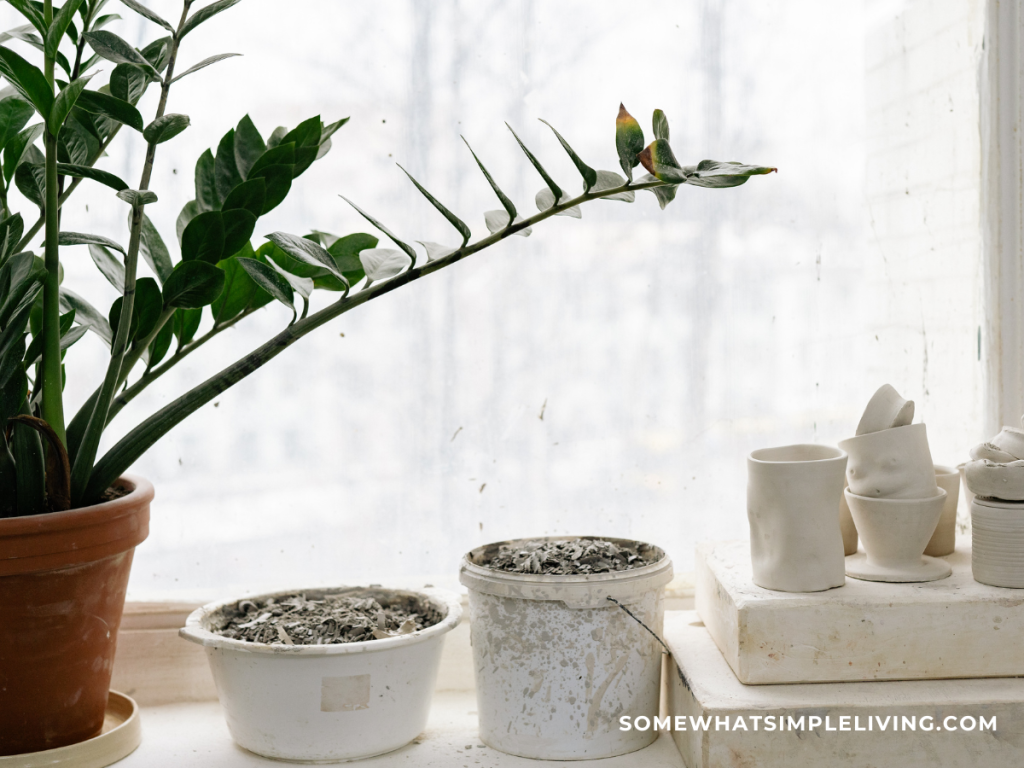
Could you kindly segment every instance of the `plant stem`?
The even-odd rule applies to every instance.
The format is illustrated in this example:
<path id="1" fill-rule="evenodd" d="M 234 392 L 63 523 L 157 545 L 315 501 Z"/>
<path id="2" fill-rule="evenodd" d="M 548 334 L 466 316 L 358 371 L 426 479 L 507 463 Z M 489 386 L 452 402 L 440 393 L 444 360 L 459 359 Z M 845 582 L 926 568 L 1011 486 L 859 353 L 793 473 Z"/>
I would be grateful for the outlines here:
<path id="1" fill-rule="evenodd" d="M 59 257 L 58 240 L 59 220 L 57 168 L 57 137 L 46 127 L 44 131 L 45 141 L 45 190 L 46 194 L 44 214 L 46 235 L 44 260 L 46 272 L 43 291 L 42 411 L 42 418 L 48 423 L 62 443 L 66 444 L 62 394 L 63 380 L 61 368 L 59 286 Z M 54 57 L 45 56 L 44 73 L 49 89 L 54 92 Z M 53 20 L 52 0 L 44 0 L 44 21 L 48 28 Z"/>
<path id="2" fill-rule="evenodd" d="M 128 348 L 130 325 L 133 316 L 138 259 L 144 204 L 133 206 L 128 249 L 125 258 L 125 282 L 122 297 L 121 317 L 111 347 L 111 355 L 107 370 L 72 468 L 72 508 L 79 508 L 85 501 L 101 436 L 107 423 L 110 404 L 121 381 L 122 368 Z M 186 21 L 191 0 L 184 0 L 182 13 L 177 32 L 173 36 L 167 68 L 162 80 L 160 99 L 154 120 L 164 116 L 180 41 L 178 34 Z M 157 142 L 148 143 L 139 190 L 143 191 L 149 188 L 155 158 Z M 106 488 L 108 484 L 89 499 L 97 498 Z"/>
<path id="3" fill-rule="evenodd" d="M 346 294 L 343 298 L 311 315 L 290 325 L 272 339 L 158 411 L 133 429 L 104 455 L 96 465 L 85 495 L 86 500 L 96 498 L 141 455 L 171 429 L 205 404 L 264 365 L 305 335 L 333 319 L 374 298 L 392 291 L 482 250 L 548 218 L 583 203 L 625 192 L 667 186 L 663 181 L 652 181 L 638 184 L 629 184 L 596 192 L 587 192 L 573 199 L 547 209 L 444 257 L 409 270 L 387 281 L 376 283 L 354 294 Z"/>

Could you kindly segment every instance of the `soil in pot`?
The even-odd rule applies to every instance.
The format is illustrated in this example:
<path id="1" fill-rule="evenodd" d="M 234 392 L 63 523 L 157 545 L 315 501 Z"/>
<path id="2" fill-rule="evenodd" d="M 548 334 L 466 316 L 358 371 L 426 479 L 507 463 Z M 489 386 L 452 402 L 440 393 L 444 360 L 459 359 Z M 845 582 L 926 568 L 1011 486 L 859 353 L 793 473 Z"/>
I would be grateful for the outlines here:
<path id="1" fill-rule="evenodd" d="M 420 595 L 361 589 L 356 594 L 334 593 L 299 593 L 241 600 L 224 608 L 221 613 L 222 624 L 215 632 L 225 637 L 257 643 L 296 645 L 316 645 L 350 643 L 405 635 L 440 623 L 444 617 L 437 607 Z"/>
<path id="2" fill-rule="evenodd" d="M 494 551 L 486 551 L 475 563 L 490 569 L 515 573 L 551 575 L 574 575 L 601 574 L 638 569 L 655 563 L 664 556 L 662 552 L 644 543 L 632 541 L 613 541 L 590 537 L 561 540 L 538 539 L 499 543 Z"/>

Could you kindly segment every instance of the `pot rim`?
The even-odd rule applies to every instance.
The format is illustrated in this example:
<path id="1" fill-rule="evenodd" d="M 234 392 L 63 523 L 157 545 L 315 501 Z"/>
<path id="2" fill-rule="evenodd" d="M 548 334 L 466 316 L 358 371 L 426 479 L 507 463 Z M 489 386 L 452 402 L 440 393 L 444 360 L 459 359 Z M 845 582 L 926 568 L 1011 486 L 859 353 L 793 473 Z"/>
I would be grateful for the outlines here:
<path id="1" fill-rule="evenodd" d="M 671 579 L 672 566 L 670 557 L 661 547 L 637 540 L 616 537 L 575 535 L 567 536 L 525 537 L 489 543 L 475 548 L 466 553 L 462 559 L 462 570 L 468 571 L 476 575 L 524 585 L 539 584 L 586 584 L 606 582 L 624 582 L 648 578 L 659 573 L 667 568 L 670 574 L 665 583 Z M 597 574 L 579 574 L 565 575 L 543 574 L 529 574 L 497 570 L 475 563 L 471 558 L 474 554 L 491 547 L 521 542 L 548 541 L 567 541 L 576 539 L 595 539 L 617 543 L 641 544 L 657 551 L 662 555 L 657 561 L 641 568 Z"/>
<path id="2" fill-rule="evenodd" d="M 126 511 L 140 503 L 151 502 L 155 494 L 153 485 L 147 479 L 127 472 L 116 480 L 133 486 L 129 493 L 119 498 L 80 508 L 18 517 L 0 518 L 0 539 L 38 532 L 43 530 L 50 531 L 65 530 L 95 523 L 93 517 L 114 516 L 119 512 Z"/>
<path id="3" fill-rule="evenodd" d="M 944 500 L 948 495 L 946 490 L 940 487 L 938 494 L 929 497 L 919 498 L 896 498 L 863 496 L 853 493 L 848 487 L 843 490 L 849 500 L 850 497 L 882 507 L 890 506 L 895 507 L 903 507 L 908 508 L 912 505 L 920 507 L 935 503 L 940 498 Z"/>
<path id="4" fill-rule="evenodd" d="M 748 454 L 748 461 L 758 465 L 789 466 L 797 466 L 840 461 L 848 457 L 847 452 L 840 447 L 825 444 L 811 443 L 799 443 L 790 445 L 767 447 L 754 450 Z M 810 448 L 834 451 L 836 455 L 824 456 L 818 458 L 785 460 L 761 458 L 756 455 L 768 452 L 784 451 L 798 448 Z"/>
<path id="5" fill-rule="evenodd" d="M 414 588 L 357 586 L 312 587 L 278 590 L 244 598 L 237 597 L 209 603 L 193 611 L 186 620 L 185 626 L 179 629 L 179 637 L 207 648 L 247 653 L 281 656 L 323 656 L 378 652 L 416 644 L 447 633 L 459 624 L 462 614 L 460 597 L 451 591 L 430 587 Z M 352 588 L 377 589 L 384 591 L 413 593 L 427 597 L 437 606 L 445 609 L 446 613 L 441 622 L 406 635 L 348 643 L 316 645 L 287 645 L 283 643 L 255 643 L 222 636 L 206 628 L 207 620 L 224 608 L 243 599 L 255 600 L 307 592 L 330 592 Z"/>

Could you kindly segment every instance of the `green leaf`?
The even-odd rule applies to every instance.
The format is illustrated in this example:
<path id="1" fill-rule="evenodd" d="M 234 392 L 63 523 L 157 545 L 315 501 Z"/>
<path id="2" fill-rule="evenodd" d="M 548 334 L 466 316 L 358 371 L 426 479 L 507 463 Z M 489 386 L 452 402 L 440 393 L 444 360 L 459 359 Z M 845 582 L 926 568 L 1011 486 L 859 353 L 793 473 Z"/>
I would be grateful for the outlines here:
<path id="1" fill-rule="evenodd" d="M 287 196 L 290 190 L 293 177 L 293 165 L 274 165 L 252 170 L 249 175 L 249 179 L 262 178 L 266 184 L 263 212 L 265 214 L 277 207 Z"/>
<path id="2" fill-rule="evenodd" d="M 389 279 L 399 274 L 413 264 L 406 253 L 392 249 L 370 249 L 360 252 L 359 257 L 368 280 L 372 282 L 377 282 Z"/>
<path id="3" fill-rule="evenodd" d="M 116 196 L 134 207 L 138 207 L 157 202 L 159 197 L 151 190 L 140 190 L 126 189 L 118 192 Z"/>
<path id="4" fill-rule="evenodd" d="M 15 173 L 15 183 L 20 192 L 30 201 L 43 209 L 45 198 L 45 165 L 33 163 L 22 163 Z"/>
<path id="5" fill-rule="evenodd" d="M 62 246 L 67 246 L 81 244 L 91 244 L 100 245 L 117 250 L 121 253 L 126 254 L 124 248 L 113 240 L 99 235 L 92 234 L 61 231 L 58 235 L 58 244 Z"/>
<path id="6" fill-rule="evenodd" d="M 503 192 L 498 186 L 463 136 L 464 142 L 476 161 L 478 166 L 508 214 L 509 221 L 515 220 L 517 216 L 516 208 L 512 202 Z"/>
<path id="7" fill-rule="evenodd" d="M 545 188 L 537 192 L 535 198 L 535 202 L 539 211 L 544 211 L 554 206 L 556 203 L 554 196 L 549 188 Z M 581 207 L 578 205 L 554 214 L 557 216 L 567 216 L 579 219 L 582 218 Z M 568 196 L 563 193 L 557 203 L 567 202 Z"/>
<path id="8" fill-rule="evenodd" d="M 681 166 L 675 157 L 670 145 L 666 139 L 656 139 L 643 150 L 639 156 L 642 166 L 658 180 L 673 184 L 685 183 L 692 174 Z"/>
<path id="9" fill-rule="evenodd" d="M 278 247 L 271 241 L 261 246 L 257 254 L 257 258 L 266 263 L 272 262 L 286 272 L 299 277 L 313 279 L 329 276 L 344 289 L 344 284 L 326 268 L 320 265 L 298 260 L 285 251 Z"/>
<path id="10" fill-rule="evenodd" d="M 113 69 L 110 78 L 110 90 L 113 97 L 133 105 L 138 103 L 150 83 L 150 79 L 142 69 L 132 64 L 120 64 Z"/>
<path id="11" fill-rule="evenodd" d="M 753 175 L 763 175 L 776 172 L 778 168 L 743 164 L 736 162 L 724 162 L 708 160 L 703 160 L 696 167 L 695 173 L 686 179 L 685 183 L 695 186 L 710 188 L 727 188 L 742 185 Z"/>
<path id="12" fill-rule="evenodd" d="M 342 272 L 329 252 L 313 241 L 278 231 L 266 236 L 270 241 L 293 258 L 310 265 L 323 267 L 340 279 L 345 279 Z"/>
<path id="13" fill-rule="evenodd" d="M 15 424 L 12 433 L 11 447 L 17 469 L 17 514 L 21 516 L 41 514 L 47 511 L 45 500 L 45 453 L 37 432 L 24 424 Z M 27 410 L 27 404 L 22 404 L 23 415 Z"/>
<path id="14" fill-rule="evenodd" d="M 182 261 L 200 260 L 215 265 L 221 258 L 224 252 L 225 238 L 224 216 L 218 211 L 209 211 L 200 214 L 193 218 L 185 228 L 182 237 Z"/>
<path id="15" fill-rule="evenodd" d="M 29 20 L 34 28 L 42 35 L 46 34 L 47 28 L 44 18 L 43 8 L 42 4 L 33 2 L 30 0 L 8 0 L 9 4 L 19 11 L 25 18 Z"/>
<path id="16" fill-rule="evenodd" d="M 92 23 L 92 29 L 96 30 L 100 29 L 113 21 L 122 20 L 122 17 L 118 14 L 108 14 L 99 17 Z"/>
<path id="17" fill-rule="evenodd" d="M 179 346 L 189 343 L 194 337 L 200 325 L 202 317 L 202 308 L 178 308 L 175 313 L 174 324 L 174 332 L 179 341 Z"/>
<path id="18" fill-rule="evenodd" d="M 212 56 L 207 58 L 178 75 L 175 76 L 171 81 L 172 84 L 186 76 L 225 59 L 243 55 L 236 53 L 225 53 Z"/>
<path id="19" fill-rule="evenodd" d="M 23 219 L 20 213 L 16 213 L 1 220 L 0 221 L 0 268 L 13 254 L 24 233 L 24 224 Z"/>
<path id="20" fill-rule="evenodd" d="M 191 124 L 188 115 L 172 113 L 163 115 L 152 122 L 143 130 L 143 135 L 146 141 L 151 144 L 160 144 L 173 138 L 185 130 Z"/>
<path id="21" fill-rule="evenodd" d="M 295 162 L 295 151 L 296 147 L 293 142 L 287 142 L 268 149 L 256 160 L 249 172 L 247 178 L 250 178 L 263 168 L 279 165 L 285 165 L 292 166 Z"/>
<path id="22" fill-rule="evenodd" d="M 227 196 L 222 205 L 222 211 L 241 209 L 247 210 L 257 217 L 262 215 L 265 200 L 266 182 L 264 178 L 257 177 L 237 185 Z"/>
<path id="23" fill-rule="evenodd" d="M 552 130 L 563 148 L 567 153 L 581 175 L 584 181 L 584 191 L 587 191 L 596 183 L 597 177 L 596 171 L 592 168 L 585 164 L 582 160 L 555 128 L 545 121 L 540 120 Z"/>
<path id="24" fill-rule="evenodd" d="M 137 279 L 132 317 L 128 336 L 130 340 L 145 337 L 156 324 L 163 305 L 162 295 L 156 281 L 151 278 L 146 277 Z M 121 316 L 123 297 L 118 297 L 112 305 L 108 318 L 111 329 L 116 335 Z"/>
<path id="25" fill-rule="evenodd" d="M 251 168 L 267 148 L 261 136 L 248 115 L 246 114 L 238 124 L 235 130 L 234 148 L 236 167 L 243 179 L 248 179 Z"/>
<path id="26" fill-rule="evenodd" d="M 427 261 L 429 262 L 437 260 L 453 254 L 459 249 L 450 247 L 437 243 L 429 241 L 416 241 L 423 246 L 427 253 Z M 550 190 L 546 190 L 550 194 Z"/>
<path id="27" fill-rule="evenodd" d="M 168 36 L 153 41 L 140 51 L 144 58 L 159 72 L 163 72 L 169 64 L 170 54 L 173 42 L 172 38 Z"/>
<path id="28" fill-rule="evenodd" d="M 143 213 L 140 242 L 140 253 L 144 259 L 156 275 L 158 280 L 161 284 L 165 283 L 173 268 L 169 252 L 159 233 L 148 216 Z"/>
<path id="29" fill-rule="evenodd" d="M 663 186 L 649 188 L 649 191 L 653 193 L 657 199 L 661 209 L 664 210 L 666 206 L 674 200 L 678 189 L 680 185 L 667 185 Z M 647 174 L 639 179 L 639 183 L 648 183 L 657 180 L 654 176 Z"/>
<path id="30" fill-rule="evenodd" d="M 655 109 L 652 116 L 653 131 L 656 139 L 669 141 L 670 137 L 669 127 L 666 115 L 661 109 Z"/>
<path id="31" fill-rule="evenodd" d="M 224 135 L 219 144 L 215 158 L 214 175 L 217 200 L 223 201 L 237 185 L 241 184 L 243 180 L 236 166 L 234 147 L 234 138 L 235 132 L 233 128 Z"/>
<path id="32" fill-rule="evenodd" d="M 524 220 L 519 216 L 510 224 L 507 211 L 498 210 L 484 212 L 485 222 L 488 229 L 493 235 L 503 231 L 512 225 L 521 223 Z M 518 230 L 514 234 L 526 237 L 532 235 L 532 228 L 528 227 Z"/>
<path id="33" fill-rule="evenodd" d="M 300 277 L 286 271 L 275 263 L 269 261 L 259 263 L 264 263 L 271 267 L 288 282 L 294 292 L 299 294 L 303 299 L 308 300 L 311 296 L 315 286 L 313 278 Z"/>
<path id="34" fill-rule="evenodd" d="M 221 202 L 217 194 L 216 187 L 215 159 L 212 152 L 208 148 L 197 160 L 195 170 L 195 199 L 199 212 L 219 210 Z"/>
<path id="35" fill-rule="evenodd" d="M 97 54 L 104 58 L 117 64 L 130 64 L 137 67 L 154 79 L 159 80 L 160 76 L 156 68 L 136 49 L 117 35 L 107 30 L 88 32 L 84 35 L 86 40 Z"/>
<path id="36" fill-rule="evenodd" d="M 184 230 L 191 221 L 202 211 L 197 202 L 193 200 L 187 203 L 182 209 L 176 221 L 176 236 L 180 247 L 182 242 Z"/>
<path id="37" fill-rule="evenodd" d="M 319 148 L 323 125 L 319 116 L 315 116 L 304 121 L 282 138 L 281 144 L 293 143 L 295 147 L 295 158 L 293 166 L 293 178 L 299 177 L 315 161 L 319 153 Z"/>
<path id="38" fill-rule="evenodd" d="M 623 186 L 627 183 L 626 179 L 617 173 L 610 171 L 599 170 L 597 173 L 597 178 L 596 182 L 590 191 L 596 193 Z M 635 199 L 635 191 L 628 190 L 602 198 L 605 200 L 615 200 L 633 203 Z"/>
<path id="39" fill-rule="evenodd" d="M 376 248 L 379 242 L 377 237 L 364 233 L 355 233 L 336 240 L 327 248 L 349 284 L 354 285 L 366 275 L 358 255 L 365 250 Z M 330 288 L 335 291 L 341 288 Z"/>
<path id="40" fill-rule="evenodd" d="M 416 256 L 415 250 L 410 246 L 397 238 L 393 233 L 377 220 L 361 209 L 352 202 L 340 194 L 339 196 L 375 227 L 389 238 L 405 252 L 410 258 L 413 266 L 415 266 Z"/>
<path id="41" fill-rule="evenodd" d="M 81 93 L 76 105 L 87 112 L 104 116 L 110 119 L 128 126 L 140 132 L 144 130 L 144 123 L 141 113 L 128 101 L 101 92 L 88 90 Z"/>
<path id="42" fill-rule="evenodd" d="M 169 350 L 174 337 L 174 324 L 172 320 L 164 324 L 149 347 L 147 368 L 151 369 L 163 360 Z"/>
<path id="43" fill-rule="evenodd" d="M 63 286 L 60 290 L 60 306 L 63 311 L 75 310 L 77 321 L 98 335 L 109 347 L 112 342 L 113 334 L 108 322 L 88 301 Z"/>
<path id="44" fill-rule="evenodd" d="M 0 327 L 6 327 L 11 321 L 11 317 L 19 317 L 25 307 L 31 307 L 36 300 L 46 272 L 39 261 L 30 253 L 26 252 L 12 256 L 0 270 Z"/>
<path id="45" fill-rule="evenodd" d="M 39 123 L 23 130 L 5 147 L 4 152 L 3 174 L 5 183 L 9 185 L 18 167 L 28 159 L 35 142 L 42 134 L 45 128 L 43 124 Z"/>
<path id="46" fill-rule="evenodd" d="M 211 307 L 215 323 L 221 323 L 229 321 L 248 308 L 257 293 L 258 287 L 248 275 L 246 271 L 239 266 L 239 261 L 252 255 L 251 249 L 246 257 L 234 257 L 220 261 L 218 265 L 225 273 L 225 280 L 223 288 Z"/>
<path id="47" fill-rule="evenodd" d="M 616 119 L 616 147 L 622 169 L 628 179 L 632 182 L 632 169 L 639 165 L 639 154 L 644 148 L 644 140 L 642 128 L 636 120 L 620 102 L 619 112 Z"/>
<path id="48" fill-rule="evenodd" d="M 86 328 L 80 325 L 72 329 L 75 312 L 72 310 L 60 316 L 59 325 L 61 348 L 65 349 L 69 347 L 83 335 L 87 332 Z M 24 358 L 26 367 L 34 366 L 41 358 L 44 338 L 42 334 L 36 334 L 25 352 Z"/>
<path id="49" fill-rule="evenodd" d="M 465 246 L 471 236 L 471 231 L 467 225 L 434 197 L 400 165 L 398 167 L 405 173 L 416 187 L 427 199 L 459 232 L 463 238 L 462 246 Z"/>
<path id="50" fill-rule="evenodd" d="M 58 162 L 74 165 L 91 165 L 90 161 L 99 150 L 99 145 L 94 136 L 80 125 L 75 119 L 71 117 L 65 125 L 58 138 Z"/>
<path id="51" fill-rule="evenodd" d="M 245 258 L 237 260 L 237 263 L 257 285 L 293 311 L 293 319 L 297 314 L 293 299 L 293 290 L 288 281 L 270 266 L 255 259 Z"/>
<path id="52" fill-rule="evenodd" d="M 66 0 L 64 4 L 54 16 L 53 21 L 46 33 L 44 51 L 46 56 L 55 57 L 58 52 L 59 47 L 64 35 L 72 24 L 73 16 L 84 0 Z"/>
<path id="53" fill-rule="evenodd" d="M 0 100 L 0 149 L 6 147 L 22 130 L 34 113 L 34 108 L 29 102 L 16 96 L 9 96 Z"/>
<path id="54" fill-rule="evenodd" d="M 280 144 L 283 138 L 288 132 L 287 128 L 283 126 L 277 126 L 268 138 L 266 143 L 268 150 L 274 148 Z"/>
<path id="55" fill-rule="evenodd" d="M 240 209 L 234 209 L 221 212 L 224 229 L 224 246 L 220 258 L 229 257 L 241 250 L 251 237 L 256 223 L 256 216 L 248 210 Z"/>
<path id="56" fill-rule="evenodd" d="M 563 198 L 563 192 L 543 167 L 539 161 L 525 145 L 507 122 L 506 125 L 512 133 L 520 147 L 548 186 L 552 194 L 552 200 Z"/>
<path id="57" fill-rule="evenodd" d="M 128 184 L 117 176 L 111 173 L 88 166 L 63 163 L 58 163 L 57 168 L 58 174 L 75 178 L 85 178 L 97 181 L 119 192 L 128 189 Z"/>
<path id="58" fill-rule="evenodd" d="M 179 37 L 181 39 L 196 27 L 206 21 L 213 16 L 237 4 L 240 0 L 220 0 L 198 10 L 190 16 L 182 27 Z"/>
<path id="59" fill-rule="evenodd" d="M 176 266 L 166 282 L 163 293 L 165 306 L 188 309 L 197 309 L 212 303 L 222 291 L 225 279 L 224 271 L 212 264 L 201 261 L 183 261 Z"/>
<path id="60" fill-rule="evenodd" d="M 51 115 L 54 99 L 53 92 L 42 72 L 12 50 L 0 45 L 0 72 L 22 96 L 32 103 L 43 118 L 47 119 Z"/>
<path id="61" fill-rule="evenodd" d="M 97 267 L 110 284 L 120 293 L 124 292 L 125 276 L 125 268 L 123 262 L 119 259 L 106 247 L 90 243 L 89 248 L 90 255 Z"/>
<path id="62" fill-rule="evenodd" d="M 171 24 L 153 11 L 135 0 L 121 0 L 122 3 L 142 16 L 151 21 L 163 27 L 173 34 L 175 30 Z"/>

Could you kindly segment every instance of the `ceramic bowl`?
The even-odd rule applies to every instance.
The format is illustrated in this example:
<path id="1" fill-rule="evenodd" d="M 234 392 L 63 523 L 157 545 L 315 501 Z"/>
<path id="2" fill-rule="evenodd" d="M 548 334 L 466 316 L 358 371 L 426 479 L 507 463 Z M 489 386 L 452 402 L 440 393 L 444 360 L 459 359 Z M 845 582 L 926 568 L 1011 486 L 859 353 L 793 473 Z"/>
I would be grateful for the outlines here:
<path id="1" fill-rule="evenodd" d="M 914 424 L 856 436 L 840 442 L 839 447 L 850 455 L 846 472 L 850 491 L 857 496 L 892 499 L 927 499 L 935 496 L 938 490 L 925 424 Z"/>
<path id="2" fill-rule="evenodd" d="M 938 524 L 946 498 L 946 490 L 940 489 L 932 498 L 914 499 L 886 499 L 860 496 L 847 489 L 846 497 L 866 553 L 847 557 L 847 575 L 867 580 L 893 582 L 913 582 L 938 580 L 951 574 L 951 568 L 945 561 L 923 555 L 924 551 Z"/>
<path id="3" fill-rule="evenodd" d="M 875 432 L 895 427 L 910 425 L 913 420 L 915 409 L 915 403 L 902 398 L 896 390 L 889 384 L 885 384 L 876 391 L 868 403 L 856 431 L 857 436 Z"/>

